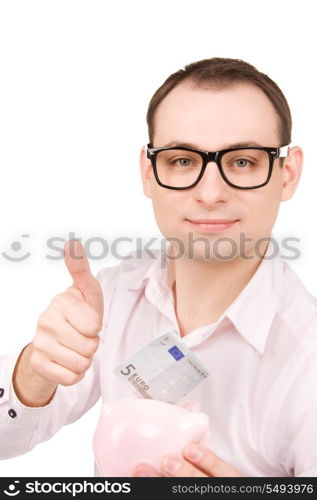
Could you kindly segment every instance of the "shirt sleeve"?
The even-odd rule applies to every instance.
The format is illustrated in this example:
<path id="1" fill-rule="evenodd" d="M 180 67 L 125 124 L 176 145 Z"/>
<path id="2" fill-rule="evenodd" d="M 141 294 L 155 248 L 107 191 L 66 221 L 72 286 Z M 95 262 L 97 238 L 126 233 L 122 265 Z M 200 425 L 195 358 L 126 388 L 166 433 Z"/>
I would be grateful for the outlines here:
<path id="1" fill-rule="evenodd" d="M 301 368 L 294 379 L 284 400 L 281 411 L 276 437 L 276 441 L 280 443 L 280 449 L 284 450 L 281 456 L 285 469 L 289 476 L 302 477 L 317 477 L 317 394 L 316 390 L 317 384 L 317 350 L 310 353 L 303 361 Z"/>
<path id="2" fill-rule="evenodd" d="M 28 407 L 21 403 L 14 391 L 12 380 L 13 371 L 21 350 L 16 351 L 10 354 L 0 357 L 0 459 L 8 459 L 28 452 L 37 444 L 50 438 L 64 425 L 69 424 L 75 421 L 95 404 L 100 397 L 99 368 L 100 342 L 99 347 L 93 358 L 93 362 L 80 382 L 72 386 L 66 386 L 58 385 L 54 395 L 48 405 L 41 407 Z"/>
<path id="3" fill-rule="evenodd" d="M 7 459 L 26 453 L 39 443 L 49 439 L 64 425 L 74 422 L 94 405 L 100 397 L 100 361 L 104 346 L 104 339 L 107 326 L 107 319 L 111 302 L 110 298 L 115 286 L 119 265 L 102 269 L 97 273 L 96 278 L 100 283 L 103 290 L 105 311 L 102 329 L 99 334 L 100 340 L 99 347 L 94 355 L 92 364 L 86 372 L 84 378 L 79 382 L 71 386 L 58 385 L 54 395 L 48 404 L 42 407 L 28 407 L 22 404 L 15 393 L 12 382 L 12 377 L 16 363 L 22 350 L 21 348 L 9 354 L 0 357 L 0 459 Z"/>

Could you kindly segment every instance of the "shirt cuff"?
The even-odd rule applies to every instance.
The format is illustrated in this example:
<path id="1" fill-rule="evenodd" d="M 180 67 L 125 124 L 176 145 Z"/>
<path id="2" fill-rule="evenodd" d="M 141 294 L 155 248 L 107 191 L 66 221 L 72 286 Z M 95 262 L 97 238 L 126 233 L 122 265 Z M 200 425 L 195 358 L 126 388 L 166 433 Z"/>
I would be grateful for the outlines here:
<path id="1" fill-rule="evenodd" d="M 11 353 L 0 358 L 1 371 L 0 372 L 0 412 L 1 420 L 11 426 L 24 427 L 32 426 L 47 413 L 52 403 L 55 398 L 58 387 L 50 401 L 47 405 L 39 407 L 29 407 L 23 404 L 18 398 L 14 390 L 12 378 L 16 363 L 22 351 L 25 347 L 23 349 L 19 349 Z"/>

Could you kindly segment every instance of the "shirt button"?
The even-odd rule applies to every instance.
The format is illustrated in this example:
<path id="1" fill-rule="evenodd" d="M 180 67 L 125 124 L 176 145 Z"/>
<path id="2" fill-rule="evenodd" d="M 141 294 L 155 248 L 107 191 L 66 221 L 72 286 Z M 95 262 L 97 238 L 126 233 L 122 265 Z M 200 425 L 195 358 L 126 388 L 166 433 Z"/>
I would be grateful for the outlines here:
<path id="1" fill-rule="evenodd" d="M 17 414 L 14 409 L 10 409 L 8 412 L 8 413 L 11 418 L 15 418 L 17 415 Z"/>
<path id="2" fill-rule="evenodd" d="M 3 397 L 4 393 L 4 389 L 2 388 L 0 388 L 0 398 Z"/>

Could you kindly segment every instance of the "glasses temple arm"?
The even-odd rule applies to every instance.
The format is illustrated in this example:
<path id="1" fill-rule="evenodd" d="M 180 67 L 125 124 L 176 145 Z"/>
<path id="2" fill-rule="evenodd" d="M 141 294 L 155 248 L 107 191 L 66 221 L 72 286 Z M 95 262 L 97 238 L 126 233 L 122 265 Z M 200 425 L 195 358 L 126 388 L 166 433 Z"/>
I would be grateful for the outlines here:
<path id="1" fill-rule="evenodd" d="M 287 145 L 283 146 L 279 148 L 278 149 L 278 157 L 287 157 L 291 146 L 290 145 Z"/>

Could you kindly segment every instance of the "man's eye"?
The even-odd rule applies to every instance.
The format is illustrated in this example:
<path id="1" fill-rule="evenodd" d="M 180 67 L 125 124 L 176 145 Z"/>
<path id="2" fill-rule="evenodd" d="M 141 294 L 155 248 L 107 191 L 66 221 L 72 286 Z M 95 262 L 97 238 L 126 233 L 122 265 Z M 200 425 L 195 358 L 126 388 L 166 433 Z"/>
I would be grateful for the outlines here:
<path id="1" fill-rule="evenodd" d="M 240 159 L 235 160 L 235 165 L 241 168 L 242 166 L 242 168 L 248 166 L 248 164 L 252 164 L 247 160 L 242 158 Z"/>
<path id="2" fill-rule="evenodd" d="M 180 158 L 174 161 L 181 166 L 189 166 L 189 165 L 191 161 L 190 159 L 184 158 Z"/>
<path id="3" fill-rule="evenodd" d="M 170 163 L 177 166 L 182 167 L 195 167 L 200 166 L 200 162 L 201 163 L 198 159 L 194 158 L 189 158 L 181 157 L 179 158 L 174 158 L 170 160 Z"/>

